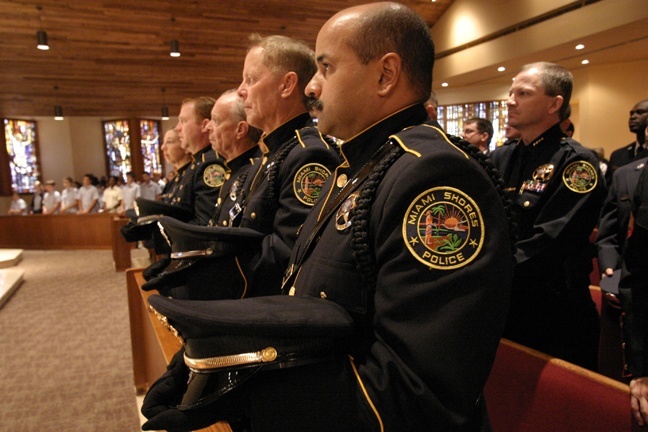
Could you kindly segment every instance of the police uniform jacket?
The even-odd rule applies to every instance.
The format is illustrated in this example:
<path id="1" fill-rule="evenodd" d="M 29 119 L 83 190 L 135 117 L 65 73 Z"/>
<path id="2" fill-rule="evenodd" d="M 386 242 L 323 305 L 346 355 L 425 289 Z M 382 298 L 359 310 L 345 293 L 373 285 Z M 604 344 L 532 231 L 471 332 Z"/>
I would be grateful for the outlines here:
<path id="1" fill-rule="evenodd" d="M 191 164 L 191 160 L 177 169 L 175 177 L 165 186 L 162 197 L 162 201 L 168 204 L 181 206 L 185 206 L 189 211 L 188 204 L 190 201 L 188 197 L 189 190 L 185 187 L 188 181 L 186 177 L 188 169 Z"/>
<path id="2" fill-rule="evenodd" d="M 393 114 L 340 146 L 344 160 L 327 183 L 320 199 L 306 220 L 293 251 L 284 290 L 295 296 L 323 297 L 342 306 L 355 318 L 355 340 L 344 372 L 318 367 L 310 376 L 305 372 L 293 379 L 289 371 L 273 380 L 270 374 L 259 376 L 260 385 L 253 390 L 253 409 L 261 409 L 269 392 L 272 408 L 265 411 L 265 421 L 275 421 L 274 410 L 283 403 L 291 413 L 284 430 L 299 430 L 289 425 L 294 421 L 310 430 L 362 431 L 367 430 L 415 431 L 480 430 L 482 408 L 480 396 L 497 349 L 507 307 L 513 263 L 507 216 L 490 179 L 481 165 L 449 141 L 436 122 L 426 123 L 426 108 L 418 104 Z M 400 155 L 389 166 L 379 162 L 366 178 L 362 179 L 364 168 L 388 141 Z M 320 406 L 302 413 L 311 398 Z M 280 384 L 275 398 L 271 391 Z"/>
<path id="3" fill-rule="evenodd" d="M 643 168 L 648 161 L 648 158 L 642 158 L 620 168 L 614 173 L 605 202 L 601 211 L 596 243 L 598 254 L 599 268 L 603 271 L 608 268 L 617 269 L 621 268 L 621 257 L 627 235 L 628 222 L 630 218 L 632 198 Z"/>
<path id="4" fill-rule="evenodd" d="M 632 214 L 635 222 L 631 224 L 630 234 L 623 256 L 623 265 L 619 287 L 619 294 L 622 311 L 622 322 L 625 358 L 626 363 L 624 373 L 630 378 L 636 378 L 648 376 L 648 267 L 645 260 L 648 255 L 648 168 L 647 164 L 642 170 L 636 189 L 632 204 Z"/>
<path id="5" fill-rule="evenodd" d="M 300 226 L 310 211 L 332 169 L 339 164 L 339 157 L 333 148 L 329 146 L 315 127 L 305 127 L 311 123 L 310 115 L 305 113 L 292 119 L 262 138 L 261 148 L 264 149 L 262 157 L 256 160 L 234 202 L 228 194 L 219 213 L 217 225 L 222 227 L 235 226 L 253 229 L 266 235 L 259 250 L 250 251 L 249 255 L 242 258 L 249 287 L 258 295 L 267 290 L 271 293 L 278 294 L 278 289 Z"/>
<path id="6" fill-rule="evenodd" d="M 596 224 L 606 190 L 595 154 L 570 138 L 566 137 L 557 124 L 526 146 L 522 141 L 495 150 L 491 159 L 500 172 L 518 212 L 518 236 L 513 296 L 505 336 L 534 348 L 579 364 L 590 367 L 582 356 L 595 362 L 598 339 L 598 316 L 589 293 L 589 274 L 592 269 L 593 247 L 588 240 Z"/>
<path id="7" fill-rule="evenodd" d="M 225 176 L 225 181 L 219 192 L 219 196 L 216 203 L 213 216 L 209 224 L 210 226 L 217 225 L 221 211 L 226 215 L 229 215 L 228 211 L 242 192 L 243 186 L 255 160 L 261 156 L 261 151 L 256 145 L 242 154 L 231 160 L 224 163 L 226 171 Z M 231 226 L 224 218 L 223 226 Z"/>
<path id="8" fill-rule="evenodd" d="M 207 146 L 192 156 L 192 163 L 187 171 L 193 175 L 188 180 L 190 183 L 184 187 L 190 187 L 191 194 L 189 195 L 190 205 L 194 212 L 194 218 L 190 223 L 206 226 L 213 215 L 215 205 L 217 201 L 220 189 L 225 180 L 225 174 L 224 161 L 218 157 L 211 147 Z"/>

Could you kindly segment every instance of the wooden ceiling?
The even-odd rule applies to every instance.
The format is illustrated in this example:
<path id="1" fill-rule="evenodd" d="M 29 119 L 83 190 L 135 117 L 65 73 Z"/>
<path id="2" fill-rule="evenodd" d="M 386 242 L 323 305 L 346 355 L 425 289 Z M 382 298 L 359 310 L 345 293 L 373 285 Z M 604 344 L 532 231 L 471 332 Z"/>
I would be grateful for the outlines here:
<path id="1" fill-rule="evenodd" d="M 66 116 L 133 117 L 160 117 L 161 106 L 167 105 L 172 116 L 178 115 L 180 101 L 187 97 L 203 95 L 216 96 L 225 90 L 238 87 L 249 34 L 255 32 L 265 35 L 281 34 L 305 40 L 313 49 L 318 30 L 327 19 L 342 8 L 364 3 L 368 0 L 310 0 L 301 2 L 288 0 L 181 0 L 0 0 L 0 117 L 15 117 L 52 116 L 55 104 L 61 106 Z M 429 25 L 433 25 L 454 0 L 400 0 L 421 14 Z M 50 51 L 36 49 L 36 32 L 42 29 L 48 33 Z M 171 39 L 179 40 L 181 57 L 173 58 L 169 55 Z"/>

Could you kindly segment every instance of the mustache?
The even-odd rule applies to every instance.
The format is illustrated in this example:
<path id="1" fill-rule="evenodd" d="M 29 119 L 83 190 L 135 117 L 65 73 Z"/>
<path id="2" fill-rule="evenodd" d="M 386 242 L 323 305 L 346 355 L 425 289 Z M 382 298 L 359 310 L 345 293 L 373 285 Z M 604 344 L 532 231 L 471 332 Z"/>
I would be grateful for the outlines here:
<path id="1" fill-rule="evenodd" d="M 318 99 L 314 97 L 307 97 L 306 105 L 309 111 L 318 110 L 320 111 L 323 110 L 323 103 Z"/>

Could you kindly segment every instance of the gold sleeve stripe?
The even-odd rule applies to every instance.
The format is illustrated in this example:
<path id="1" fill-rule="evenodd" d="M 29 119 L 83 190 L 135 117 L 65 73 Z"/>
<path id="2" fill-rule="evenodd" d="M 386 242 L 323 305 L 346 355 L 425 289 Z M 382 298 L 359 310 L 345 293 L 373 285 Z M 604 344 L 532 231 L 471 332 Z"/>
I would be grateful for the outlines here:
<path id="1" fill-rule="evenodd" d="M 352 357 L 348 357 L 350 362 L 354 373 L 359 384 L 366 399 L 373 411 L 379 423 L 380 427 L 380 432 L 384 432 L 384 426 L 381 417 L 371 399 L 368 394 L 355 365 Z"/>
<path id="2" fill-rule="evenodd" d="M 452 141 L 449 141 L 446 135 L 443 131 L 438 128 L 435 127 L 427 124 L 423 124 L 423 126 L 431 128 L 436 130 L 442 135 L 446 142 L 463 154 L 466 158 L 466 159 L 470 159 L 470 156 L 451 142 Z"/>

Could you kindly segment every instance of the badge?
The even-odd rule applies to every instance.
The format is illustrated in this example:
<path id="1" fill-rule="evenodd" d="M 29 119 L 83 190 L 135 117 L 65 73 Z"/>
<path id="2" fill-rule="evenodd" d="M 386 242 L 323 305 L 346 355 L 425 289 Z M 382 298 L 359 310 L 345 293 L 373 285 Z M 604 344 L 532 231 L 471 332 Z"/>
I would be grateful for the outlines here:
<path id="1" fill-rule="evenodd" d="M 338 209 L 335 216 L 336 229 L 339 231 L 343 231 L 351 225 L 351 221 L 350 214 L 352 210 L 356 207 L 356 202 L 360 192 L 354 192 L 346 199 Z"/>
<path id="2" fill-rule="evenodd" d="M 331 173 L 325 166 L 315 163 L 304 165 L 294 177 L 293 186 L 295 195 L 304 205 L 313 206 L 315 202 L 319 197 L 323 186 Z"/>
<path id="3" fill-rule="evenodd" d="M 237 195 L 237 193 L 240 187 L 240 183 L 238 178 L 231 187 L 229 191 L 229 197 L 231 201 L 236 201 Z"/>
<path id="4" fill-rule="evenodd" d="M 412 255 L 419 261 L 429 267 L 440 270 L 458 269 L 472 262 L 478 255 L 483 245 L 485 236 L 485 229 L 480 209 L 472 199 L 462 191 L 454 188 L 446 187 L 437 187 L 420 194 L 410 205 L 404 217 L 402 231 L 405 244 Z"/>
<path id="5" fill-rule="evenodd" d="M 217 188 L 222 186 L 224 182 L 225 174 L 225 169 L 221 165 L 217 164 L 213 164 L 206 167 L 203 173 L 203 180 L 206 185 L 213 188 Z"/>
<path id="6" fill-rule="evenodd" d="M 532 175 L 533 180 L 538 182 L 545 183 L 549 181 L 553 175 L 554 167 L 552 164 L 544 164 L 535 169 Z"/>
<path id="7" fill-rule="evenodd" d="M 568 165 L 563 172 L 563 183 L 571 190 L 578 193 L 587 193 L 593 190 L 597 184 L 598 180 L 596 169 L 589 163 L 585 161 L 577 161 Z"/>

